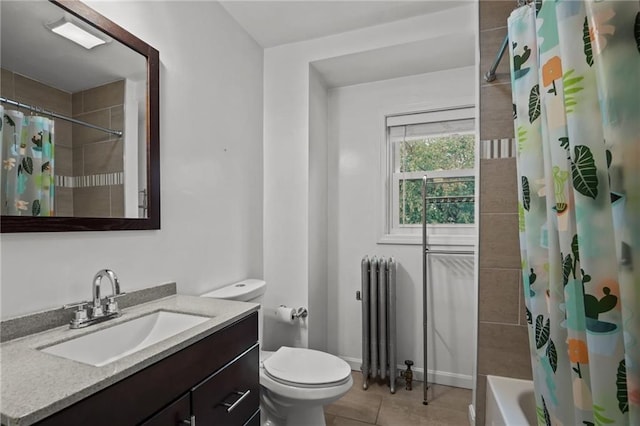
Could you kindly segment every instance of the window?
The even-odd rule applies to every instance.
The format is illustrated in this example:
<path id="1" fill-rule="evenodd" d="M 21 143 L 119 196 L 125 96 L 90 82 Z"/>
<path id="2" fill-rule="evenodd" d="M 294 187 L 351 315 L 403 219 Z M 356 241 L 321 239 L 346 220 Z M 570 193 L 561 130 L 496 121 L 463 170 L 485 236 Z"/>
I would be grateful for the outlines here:
<path id="1" fill-rule="evenodd" d="M 388 169 L 387 180 L 387 218 L 386 235 L 391 236 L 410 236 L 410 242 L 420 242 L 423 203 L 422 194 L 423 176 L 427 177 L 427 196 L 432 197 L 455 197 L 460 202 L 462 196 L 474 196 L 475 131 L 474 112 L 473 108 L 461 108 L 424 113 L 390 116 L 386 116 Z M 427 214 L 430 235 L 474 235 L 474 202 L 437 203 L 428 203 Z"/>

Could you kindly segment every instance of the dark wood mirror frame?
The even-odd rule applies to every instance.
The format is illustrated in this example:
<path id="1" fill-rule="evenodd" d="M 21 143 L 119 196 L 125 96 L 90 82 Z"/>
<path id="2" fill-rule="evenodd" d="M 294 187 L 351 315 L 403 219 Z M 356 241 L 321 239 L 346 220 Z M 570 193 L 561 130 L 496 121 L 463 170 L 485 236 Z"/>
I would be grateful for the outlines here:
<path id="1" fill-rule="evenodd" d="M 144 56 L 147 60 L 147 140 L 146 144 L 147 168 L 147 200 L 148 212 L 146 218 L 108 218 L 86 217 L 57 217 L 1 216 L 0 221 L 0 232 L 5 233 L 32 232 L 100 231 L 117 230 L 147 230 L 160 229 L 160 169 L 159 146 L 159 52 L 155 49 L 126 30 L 79 1 L 75 0 L 48 0 L 57 6 L 84 21 Z"/>

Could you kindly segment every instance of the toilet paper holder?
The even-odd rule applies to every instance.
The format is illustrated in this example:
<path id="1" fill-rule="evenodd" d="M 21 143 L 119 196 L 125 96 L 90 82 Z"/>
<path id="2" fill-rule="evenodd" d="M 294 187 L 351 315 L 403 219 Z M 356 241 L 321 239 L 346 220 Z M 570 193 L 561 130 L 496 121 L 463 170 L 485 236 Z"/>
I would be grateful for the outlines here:
<path id="1" fill-rule="evenodd" d="M 300 307 L 296 309 L 292 309 L 291 314 L 291 319 L 306 318 L 307 318 L 308 314 L 308 309 L 304 307 Z M 285 305 L 280 305 L 281 308 L 287 308 L 287 306 Z"/>

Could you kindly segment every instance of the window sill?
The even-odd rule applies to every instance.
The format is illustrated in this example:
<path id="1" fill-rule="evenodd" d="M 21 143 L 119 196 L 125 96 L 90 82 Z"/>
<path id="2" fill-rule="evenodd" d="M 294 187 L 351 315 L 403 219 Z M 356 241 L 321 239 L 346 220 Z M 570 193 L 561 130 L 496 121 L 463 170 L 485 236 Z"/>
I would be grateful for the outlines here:
<path id="1" fill-rule="evenodd" d="M 476 244 L 476 237 L 472 235 L 429 235 L 428 238 L 429 246 L 444 246 L 448 247 L 452 246 L 459 247 L 474 247 Z M 402 245 L 422 245 L 422 236 L 417 234 L 385 234 L 378 240 L 377 244 Z"/>

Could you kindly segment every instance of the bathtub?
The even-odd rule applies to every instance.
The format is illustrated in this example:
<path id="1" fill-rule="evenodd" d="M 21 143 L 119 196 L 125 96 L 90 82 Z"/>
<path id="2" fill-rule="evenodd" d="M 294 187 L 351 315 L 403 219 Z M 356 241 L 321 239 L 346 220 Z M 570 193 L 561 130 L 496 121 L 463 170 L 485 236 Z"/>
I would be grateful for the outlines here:
<path id="1" fill-rule="evenodd" d="M 536 409 L 534 391 L 534 386 L 532 381 L 489 375 L 487 378 L 486 401 L 486 409 L 485 422 L 486 426 L 524 426 L 537 424 Z"/>

